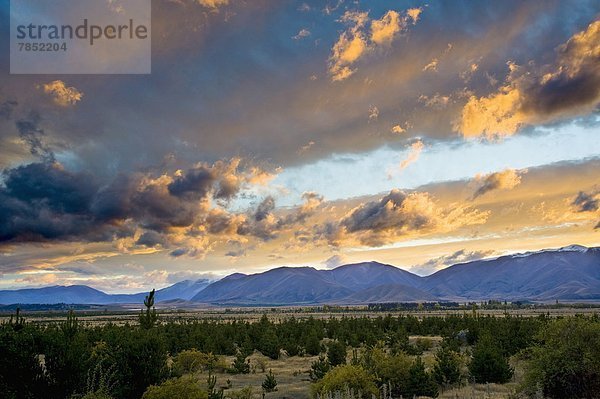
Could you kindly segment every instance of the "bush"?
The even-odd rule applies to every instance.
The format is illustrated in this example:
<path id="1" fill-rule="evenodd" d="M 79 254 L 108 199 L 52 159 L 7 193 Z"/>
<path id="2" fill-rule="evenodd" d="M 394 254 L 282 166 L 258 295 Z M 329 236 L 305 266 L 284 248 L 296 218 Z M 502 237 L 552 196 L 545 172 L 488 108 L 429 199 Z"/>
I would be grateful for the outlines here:
<path id="1" fill-rule="evenodd" d="M 232 364 L 232 368 L 231 368 L 230 372 L 234 374 L 248 374 L 250 371 L 250 365 L 246 360 L 246 358 L 244 354 L 240 352 L 238 352 Z"/>
<path id="2" fill-rule="evenodd" d="M 533 397 L 539 389 L 546 398 L 589 398 L 598 397 L 600 390 L 600 324 L 576 317 L 556 321 L 550 324 L 546 328 L 539 336 L 540 344 L 531 350 L 531 359 L 526 367 L 525 382 L 522 388 L 523 392 Z"/>
<path id="3" fill-rule="evenodd" d="M 216 356 L 211 353 L 204 353 L 194 349 L 181 351 L 174 359 L 172 370 L 173 374 L 177 376 L 181 376 L 185 374 L 189 374 L 204 371 L 204 370 L 209 371 L 213 370 L 218 360 L 217 356 Z"/>
<path id="4" fill-rule="evenodd" d="M 320 356 L 319 359 L 311 364 L 311 368 L 309 376 L 312 381 L 317 381 L 323 378 L 327 372 L 331 369 L 331 366 L 324 356 Z"/>
<path id="5" fill-rule="evenodd" d="M 269 372 L 266 376 L 265 379 L 262 384 L 262 387 L 265 392 L 273 392 L 277 390 L 277 382 L 275 377 L 272 373 L 272 370 L 269 370 Z"/>
<path id="6" fill-rule="evenodd" d="M 190 377 L 171 378 L 160 385 L 151 385 L 143 394 L 142 399 L 170 399 L 174 398 L 181 399 L 207 399 L 208 395 L 206 391 L 196 379 Z"/>
<path id="7" fill-rule="evenodd" d="M 227 394 L 227 398 L 234 399 L 252 399 L 254 395 L 253 389 L 250 385 L 241 389 L 233 391 L 228 391 Z"/>
<path id="8" fill-rule="evenodd" d="M 431 339 L 427 338 L 417 338 L 414 345 L 422 352 L 428 351 L 432 349 L 433 347 L 433 342 Z"/>
<path id="9" fill-rule="evenodd" d="M 438 388 L 431 374 L 427 372 L 421 358 L 418 356 L 409 370 L 409 375 L 407 383 L 407 387 L 403 395 L 407 397 L 424 396 L 436 398 L 438 395 Z"/>
<path id="10" fill-rule="evenodd" d="M 479 339 L 474 349 L 472 359 L 469 365 L 469 372 L 476 383 L 506 383 L 513 377 L 513 370 L 510 366 L 507 359 L 503 356 L 499 349 L 494 343 L 489 334 L 484 334 Z"/>
<path id="11" fill-rule="evenodd" d="M 337 341 L 329 342 L 327 353 L 328 360 L 331 366 L 335 367 L 336 365 L 346 364 L 346 357 L 347 353 L 346 351 L 347 349 L 345 344 L 341 342 Z"/>
<path id="12" fill-rule="evenodd" d="M 436 362 L 433 368 L 433 376 L 436 382 L 441 386 L 446 387 L 456 385 L 461 382 L 461 373 L 460 369 L 461 363 L 460 355 L 446 346 L 442 346 L 437 350 L 435 357 Z"/>
<path id="13" fill-rule="evenodd" d="M 360 398 L 366 399 L 370 399 L 372 395 L 378 395 L 378 390 L 375 381 L 374 376 L 361 367 L 353 365 L 340 365 L 332 369 L 319 381 L 313 385 L 313 393 L 323 397 L 329 393 L 333 394 L 337 392 L 342 392 L 348 389 L 353 390 L 356 394 L 360 393 Z"/>
<path id="14" fill-rule="evenodd" d="M 373 375 L 378 376 L 378 385 L 391 385 L 391 394 L 395 397 L 405 396 L 407 386 L 407 382 L 409 378 L 409 370 L 412 364 L 411 360 L 405 353 L 401 352 L 396 354 L 388 355 L 380 346 L 366 351 L 363 357 L 362 362 L 365 368 Z"/>

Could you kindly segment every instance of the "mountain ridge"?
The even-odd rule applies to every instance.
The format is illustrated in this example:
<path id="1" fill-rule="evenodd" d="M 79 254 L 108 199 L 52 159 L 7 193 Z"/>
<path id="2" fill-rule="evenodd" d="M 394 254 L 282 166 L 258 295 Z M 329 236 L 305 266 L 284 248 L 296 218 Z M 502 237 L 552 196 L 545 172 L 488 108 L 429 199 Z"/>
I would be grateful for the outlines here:
<path id="1" fill-rule="evenodd" d="M 505 300 L 600 300 L 600 248 L 571 245 L 561 248 L 519 253 L 455 264 L 430 275 L 422 277 L 394 266 L 374 261 L 343 265 L 332 269 L 318 269 L 309 266 L 297 267 L 284 266 L 253 274 L 234 273 L 212 283 L 206 279 L 182 281 L 157 291 L 157 302 L 181 300 L 214 305 L 280 305 L 345 304 L 388 302 L 420 302 L 446 300 L 459 301 L 498 299 Z M 75 285 L 71 286 L 57 286 L 0 291 L 0 304 L 27 303 L 62 303 L 95 304 L 141 303 L 146 293 L 126 294 L 108 294 L 87 286 Z"/>

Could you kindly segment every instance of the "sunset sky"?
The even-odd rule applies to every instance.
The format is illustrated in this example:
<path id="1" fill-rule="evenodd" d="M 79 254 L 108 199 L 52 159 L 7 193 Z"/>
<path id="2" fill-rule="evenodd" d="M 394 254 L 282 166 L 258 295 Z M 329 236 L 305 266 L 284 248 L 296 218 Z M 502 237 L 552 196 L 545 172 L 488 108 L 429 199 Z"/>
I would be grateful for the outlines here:
<path id="1" fill-rule="evenodd" d="M 424 275 L 459 262 L 512 253 L 577 244 L 600 246 L 600 1 L 368 1 L 154 0 L 152 4 L 152 73 L 148 75 L 9 75 L 8 1 L 2 0 L 0 105 L 0 289 L 59 285 L 84 284 L 109 292 L 133 292 L 163 287 L 185 279 L 221 277 L 234 272 L 253 273 L 280 266 L 334 267 L 346 263 L 375 260 Z"/>

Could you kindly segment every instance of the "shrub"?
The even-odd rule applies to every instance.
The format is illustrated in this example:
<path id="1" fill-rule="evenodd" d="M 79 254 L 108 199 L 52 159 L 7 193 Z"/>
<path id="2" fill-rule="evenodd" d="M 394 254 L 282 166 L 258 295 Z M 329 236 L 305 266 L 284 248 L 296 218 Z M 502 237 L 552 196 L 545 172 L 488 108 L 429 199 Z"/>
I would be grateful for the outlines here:
<path id="1" fill-rule="evenodd" d="M 173 375 L 179 376 L 192 373 L 200 372 L 204 370 L 210 371 L 213 370 L 218 360 L 217 356 L 216 356 L 211 353 L 204 353 L 194 349 L 182 351 L 175 357 L 172 368 Z"/>
<path id="2" fill-rule="evenodd" d="M 255 366 L 256 368 L 261 370 L 261 372 L 265 372 L 268 364 L 267 360 L 263 358 L 256 358 L 254 362 L 255 362 Z"/>
<path id="3" fill-rule="evenodd" d="M 446 346 L 442 346 L 437 350 L 435 357 L 436 362 L 433 368 L 433 377 L 438 384 L 445 387 L 459 384 L 461 380 L 461 373 L 460 369 L 461 363 L 460 355 Z"/>
<path id="4" fill-rule="evenodd" d="M 506 383 L 512 378 L 513 370 L 510 366 L 507 359 L 503 356 L 499 349 L 494 343 L 489 334 L 484 334 L 479 339 L 474 349 L 472 359 L 469 365 L 469 372 L 476 383 Z"/>
<path id="5" fill-rule="evenodd" d="M 545 398 L 587 398 L 598 397 L 600 390 L 600 324 L 576 317 L 556 321 L 550 324 L 539 335 L 540 344 L 531 350 L 531 359 L 526 367 L 525 382 L 522 388 L 523 392 L 533 397 L 540 388 Z"/>
<path id="6" fill-rule="evenodd" d="M 320 355 L 318 360 L 312 363 L 310 372 L 309 376 L 312 381 L 317 381 L 323 378 L 327 372 L 331 369 L 331 366 L 324 356 Z"/>
<path id="7" fill-rule="evenodd" d="M 159 385 L 151 385 L 143 394 L 142 399 L 170 399 L 174 398 L 181 399 L 207 399 L 208 395 L 206 391 L 197 380 L 191 377 L 180 377 L 170 379 Z"/>
<path id="8" fill-rule="evenodd" d="M 319 381 L 313 385 L 313 393 L 316 395 L 325 396 L 329 393 L 342 392 L 351 389 L 356 393 L 360 393 L 360 397 L 364 399 L 370 399 L 372 395 L 377 395 L 378 391 L 374 376 L 361 367 L 353 365 L 340 365 L 332 369 Z"/>
<path id="9" fill-rule="evenodd" d="M 227 397 L 231 399 L 252 399 L 254 394 L 253 389 L 250 385 L 241 389 L 227 392 Z"/>
<path id="10" fill-rule="evenodd" d="M 431 374 L 427 372 L 421 358 L 418 356 L 409 370 L 409 375 L 406 389 L 403 395 L 407 397 L 420 396 L 426 396 L 434 398 L 438 396 L 438 388 Z"/>
<path id="11" fill-rule="evenodd" d="M 414 345 L 422 352 L 430 350 L 433 348 L 433 342 L 431 339 L 425 338 L 417 338 Z"/>
<path id="12" fill-rule="evenodd" d="M 335 367 L 336 365 L 346 364 L 346 356 L 347 354 L 346 349 L 347 349 L 345 344 L 339 341 L 334 341 L 329 343 L 327 353 L 328 360 L 331 366 Z"/>
<path id="13" fill-rule="evenodd" d="M 262 384 L 262 387 L 265 392 L 273 392 L 277 390 L 277 381 L 274 375 L 272 374 L 272 370 L 269 370 L 269 373 L 266 375 L 265 379 Z"/>
<path id="14" fill-rule="evenodd" d="M 250 371 L 250 366 L 248 362 L 247 363 L 246 358 L 244 354 L 240 352 L 238 352 L 232 364 L 231 373 L 236 374 L 248 374 Z"/>

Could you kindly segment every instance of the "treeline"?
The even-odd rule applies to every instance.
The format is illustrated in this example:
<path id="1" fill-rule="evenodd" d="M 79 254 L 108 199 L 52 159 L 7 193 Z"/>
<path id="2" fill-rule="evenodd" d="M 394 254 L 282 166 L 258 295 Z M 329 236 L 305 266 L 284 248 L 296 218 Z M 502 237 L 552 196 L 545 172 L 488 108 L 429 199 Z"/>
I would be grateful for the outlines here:
<path id="1" fill-rule="evenodd" d="M 181 375 L 172 364 L 179 353 L 195 353 L 236 356 L 236 361 L 227 367 L 233 372 L 246 372 L 246 357 L 256 350 L 275 360 L 284 352 L 289 356 L 318 355 L 322 357 L 313 368 L 315 386 L 323 386 L 330 380 L 343 381 L 350 374 L 366 372 L 379 378 L 370 382 L 379 389 L 383 385 L 395 386 L 395 393 L 403 392 L 400 382 L 412 375 L 416 385 L 430 381 L 433 385 L 456 383 L 454 379 L 434 375 L 434 370 L 426 370 L 418 357 L 428 347 L 425 342 L 409 343 L 408 335 L 432 335 L 444 337 L 443 351 L 438 353 L 440 367 L 452 368 L 453 358 L 464 355 L 462 348 L 473 347 L 468 364 L 474 370 L 471 376 L 476 381 L 505 381 L 509 374 L 497 376 L 498 368 L 487 370 L 491 361 L 505 367 L 508 357 L 535 348 L 543 342 L 543 334 L 557 322 L 543 315 L 536 318 L 508 316 L 496 318 L 469 313 L 444 317 L 383 316 L 375 318 L 349 317 L 322 319 L 296 319 L 292 317 L 274 323 L 264 316 L 258 322 L 238 321 L 225 322 L 211 321 L 189 321 L 161 323 L 152 307 L 154 298 L 150 296 L 141 315 L 139 325 L 124 325 L 83 326 L 72 312 L 64 322 L 42 326 L 27 323 L 18 312 L 11 321 L 0 326 L 0 392 L 7 398 L 60 398 L 83 397 L 95 392 L 109 392 L 112 399 L 141 398 L 149 386 L 160 384 L 172 377 Z M 400 362 L 413 372 L 400 377 L 392 370 Z M 577 318 L 597 328 L 600 324 L 597 316 Z M 348 365 L 344 366 L 346 349 L 359 348 Z M 586 340 L 596 339 L 594 345 L 600 345 L 600 334 L 595 338 L 589 330 Z M 600 378 L 600 367 L 597 375 L 585 374 L 588 381 Z M 538 384 L 540 377 L 532 376 L 531 384 Z M 381 377 L 386 372 L 391 376 L 387 379 Z"/>

